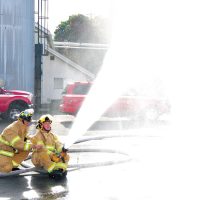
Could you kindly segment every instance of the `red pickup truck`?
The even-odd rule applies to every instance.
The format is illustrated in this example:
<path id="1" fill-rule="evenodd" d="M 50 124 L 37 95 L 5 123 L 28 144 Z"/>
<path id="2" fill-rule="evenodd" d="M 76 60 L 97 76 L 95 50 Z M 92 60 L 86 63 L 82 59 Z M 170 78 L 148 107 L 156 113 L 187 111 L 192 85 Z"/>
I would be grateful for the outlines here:
<path id="1" fill-rule="evenodd" d="M 120 117 L 128 117 L 132 119 L 141 119 L 156 120 L 162 115 L 170 112 L 170 107 L 169 103 L 166 99 L 158 98 L 151 98 L 144 96 L 140 96 L 135 94 L 133 95 L 123 95 L 118 98 L 109 108 L 105 113 L 105 116 Z M 61 112 L 75 116 L 79 110 L 92 84 L 91 82 L 77 82 L 69 84 L 68 84 L 63 93 L 62 99 L 59 108 Z"/>
<path id="2" fill-rule="evenodd" d="M 0 87 L 0 115 L 1 117 L 10 121 L 11 121 L 15 120 L 17 115 L 23 110 L 34 107 L 33 106 L 33 94 L 29 92 L 17 90 L 7 90 Z"/>

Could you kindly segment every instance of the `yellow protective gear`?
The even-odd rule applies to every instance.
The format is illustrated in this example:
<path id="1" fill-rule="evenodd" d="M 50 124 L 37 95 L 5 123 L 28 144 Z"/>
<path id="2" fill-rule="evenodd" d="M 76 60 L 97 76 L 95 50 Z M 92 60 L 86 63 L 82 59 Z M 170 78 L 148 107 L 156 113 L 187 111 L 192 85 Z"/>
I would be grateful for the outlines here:
<path id="1" fill-rule="evenodd" d="M 53 117 L 51 115 L 47 114 L 45 115 L 43 115 L 39 118 L 38 123 L 41 123 L 48 122 L 52 123 L 53 119 Z"/>
<path id="2" fill-rule="evenodd" d="M 63 145 L 58 139 L 56 135 L 51 132 L 48 132 L 44 130 L 38 129 L 35 135 L 31 138 L 31 142 L 36 145 L 43 145 L 43 148 L 36 150 L 33 151 L 32 156 L 32 160 L 33 164 L 37 167 L 42 167 L 50 173 L 51 172 L 56 169 L 60 168 L 64 170 L 64 172 L 67 168 L 67 165 L 69 160 L 69 156 L 67 157 L 68 159 L 64 160 L 65 162 L 59 159 L 55 160 L 55 155 L 60 154 L 62 150 Z"/>
<path id="3" fill-rule="evenodd" d="M 69 154 L 68 156 L 67 152 L 62 152 L 58 154 L 60 155 L 59 156 L 55 153 L 51 155 L 51 160 L 57 163 L 60 162 L 68 162 L 69 160 Z"/>
<path id="4" fill-rule="evenodd" d="M 12 168 L 18 166 L 16 165 L 20 165 L 23 160 L 25 160 L 33 146 L 30 142 L 26 141 L 27 137 L 28 128 L 22 121 L 18 120 L 9 125 L 5 128 L 0 136 L 0 172 L 8 172 L 12 171 Z"/>
<path id="5" fill-rule="evenodd" d="M 53 117 L 51 115 L 47 114 L 45 115 L 43 115 L 39 118 L 38 123 L 36 126 L 37 129 L 41 129 L 42 127 L 42 125 L 44 122 L 48 122 L 52 123 L 53 119 Z"/>

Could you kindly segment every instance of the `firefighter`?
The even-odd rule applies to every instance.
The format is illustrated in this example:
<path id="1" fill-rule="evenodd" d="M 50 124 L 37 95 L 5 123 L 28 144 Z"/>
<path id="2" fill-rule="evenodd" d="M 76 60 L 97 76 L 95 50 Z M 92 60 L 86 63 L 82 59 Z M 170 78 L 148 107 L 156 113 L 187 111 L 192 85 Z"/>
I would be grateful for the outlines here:
<path id="1" fill-rule="evenodd" d="M 67 151 L 64 147 L 63 144 L 59 141 L 57 136 L 51 131 L 52 117 L 51 115 L 47 114 L 43 115 L 39 118 L 38 123 L 36 127 L 36 133 L 31 139 L 32 143 L 36 145 L 42 145 L 43 147 L 44 148 L 34 150 L 32 154 L 32 163 L 37 167 L 41 167 L 45 169 L 48 173 L 50 178 L 55 178 L 55 179 L 63 177 L 66 177 L 67 171 L 67 167 L 69 159 L 69 154 L 68 156 Z"/>
<path id="2" fill-rule="evenodd" d="M 11 171 L 19 169 L 18 167 L 27 157 L 32 148 L 38 148 L 39 146 L 32 145 L 28 139 L 28 128 L 29 128 L 34 110 L 32 109 L 28 109 L 26 110 L 21 112 L 19 115 L 17 120 L 13 122 L 5 128 L 0 136 L 0 172 L 5 172 L 7 173 Z"/>

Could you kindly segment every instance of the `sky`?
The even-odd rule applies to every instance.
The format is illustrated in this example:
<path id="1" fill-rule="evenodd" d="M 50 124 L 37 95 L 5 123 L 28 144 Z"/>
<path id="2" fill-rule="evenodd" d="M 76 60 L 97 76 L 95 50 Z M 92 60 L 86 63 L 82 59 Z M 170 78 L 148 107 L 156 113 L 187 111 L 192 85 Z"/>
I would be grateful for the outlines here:
<path id="1" fill-rule="evenodd" d="M 49 0 L 48 11 L 49 20 L 48 21 L 48 27 L 51 33 L 53 34 L 53 33 L 58 25 L 59 25 L 61 21 L 65 21 L 68 20 L 69 16 L 75 14 L 82 14 L 92 16 L 98 16 L 109 17 L 111 10 L 111 0 L 62 0 Z"/>

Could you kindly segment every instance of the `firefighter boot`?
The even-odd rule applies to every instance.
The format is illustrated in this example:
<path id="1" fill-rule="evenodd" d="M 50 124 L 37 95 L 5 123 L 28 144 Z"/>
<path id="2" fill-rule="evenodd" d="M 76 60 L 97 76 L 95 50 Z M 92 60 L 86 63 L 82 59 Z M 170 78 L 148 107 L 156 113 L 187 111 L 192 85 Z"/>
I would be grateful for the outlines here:
<path id="1" fill-rule="evenodd" d="M 53 170 L 50 174 L 49 172 L 49 178 L 51 178 L 57 180 L 63 179 L 66 178 L 67 172 L 68 171 L 63 171 L 63 169 L 55 169 L 57 170 Z"/>

